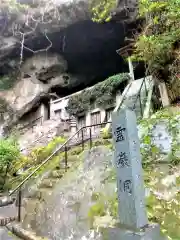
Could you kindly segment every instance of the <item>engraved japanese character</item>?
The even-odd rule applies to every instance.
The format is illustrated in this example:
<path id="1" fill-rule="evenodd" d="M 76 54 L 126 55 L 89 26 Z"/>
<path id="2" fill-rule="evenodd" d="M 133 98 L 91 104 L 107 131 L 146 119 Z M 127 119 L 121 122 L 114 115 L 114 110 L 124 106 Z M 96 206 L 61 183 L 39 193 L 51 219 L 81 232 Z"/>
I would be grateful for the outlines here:
<path id="1" fill-rule="evenodd" d="M 128 158 L 125 152 L 122 152 L 118 154 L 117 159 L 117 164 L 118 168 L 119 166 L 123 168 L 123 167 L 127 166 L 128 168 L 129 164 Z"/>
<path id="2" fill-rule="evenodd" d="M 125 140 L 123 133 L 126 129 L 121 127 L 122 126 L 118 127 L 117 126 L 115 134 L 116 138 L 116 142 L 119 142 Z"/>
<path id="3" fill-rule="evenodd" d="M 132 192 L 132 181 L 131 180 L 128 180 L 124 181 L 124 185 L 123 183 L 124 187 L 123 185 L 124 189 L 124 192 L 127 192 L 131 194 Z"/>
<path id="4" fill-rule="evenodd" d="M 122 184 L 122 180 L 119 180 L 119 186 L 118 186 L 121 193 L 123 191 Z"/>

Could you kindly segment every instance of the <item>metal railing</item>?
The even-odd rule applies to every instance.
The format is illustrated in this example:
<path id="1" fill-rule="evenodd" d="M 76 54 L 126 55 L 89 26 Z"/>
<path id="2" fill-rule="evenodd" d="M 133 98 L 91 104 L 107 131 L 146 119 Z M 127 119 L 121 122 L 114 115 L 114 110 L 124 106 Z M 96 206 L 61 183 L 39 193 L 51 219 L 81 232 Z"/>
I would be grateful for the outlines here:
<path id="1" fill-rule="evenodd" d="M 96 138 L 96 132 L 94 136 L 93 137 L 93 133 L 92 128 L 96 126 L 100 126 L 101 127 L 105 126 L 108 122 L 105 122 L 101 123 L 88 126 L 85 126 L 81 128 L 74 134 L 63 144 L 59 147 L 47 158 L 31 173 L 14 189 L 9 193 L 9 196 L 11 196 L 17 193 L 18 211 L 18 221 L 21 221 L 21 216 L 22 196 L 22 189 L 23 185 L 31 179 L 41 168 L 45 166 L 46 162 L 47 163 L 58 153 L 64 152 L 64 157 L 65 171 L 67 171 L 68 167 L 68 151 L 73 148 L 72 147 L 76 146 L 81 145 L 83 151 L 85 147 L 85 142 L 89 141 L 89 147 L 91 150 L 92 146 L 92 142 L 93 138 Z M 79 133 L 81 134 L 81 138 L 78 142 L 77 139 L 79 139 Z M 71 144 L 69 144 L 74 138 L 75 142 Z M 88 134 L 85 134 L 84 130 L 86 130 L 86 133 Z M 77 137 L 78 135 L 78 138 L 75 137 Z"/>
<path id="2" fill-rule="evenodd" d="M 144 78 L 141 84 L 135 100 L 134 104 L 132 108 L 132 110 L 135 110 L 136 109 L 136 105 L 139 101 L 140 112 L 142 118 L 143 116 L 144 111 L 143 113 L 145 106 L 145 102 L 148 95 L 148 90 L 146 84 L 146 78 Z M 141 92 L 144 92 L 142 91 L 143 89 L 144 86 L 145 95 L 142 99 L 141 95 Z"/>
<path id="3" fill-rule="evenodd" d="M 140 105 L 140 109 L 141 117 L 143 116 L 143 112 L 144 108 L 141 96 L 141 92 L 144 85 L 145 94 L 145 98 L 147 98 L 148 93 L 148 89 L 146 85 L 146 78 L 143 78 L 142 82 L 139 89 L 134 102 L 134 105 L 130 107 L 129 108 L 134 111 L 136 109 L 136 105 L 138 101 Z M 113 112 L 119 111 L 119 108 L 120 110 L 127 99 L 127 95 L 132 85 L 132 80 L 127 86 L 124 91 L 122 95 L 122 97 L 120 103 L 116 107 Z M 110 124 L 107 124 L 106 128 L 109 132 L 110 128 Z M 107 120 L 110 121 L 111 121 L 111 117 L 110 119 Z M 136 81 L 135 79 L 134 81 Z"/>
<path id="4" fill-rule="evenodd" d="M 92 139 L 97 137 L 95 132 L 95 136 L 93 136 L 93 133 L 92 128 L 99 126 L 100 127 L 106 126 L 106 124 L 111 124 L 110 120 L 109 122 L 105 122 L 88 126 L 84 126 L 78 130 L 63 144 L 59 147 L 48 157 L 31 173 L 14 189 L 9 193 L 9 197 L 18 192 L 17 196 L 18 204 L 18 221 L 21 221 L 21 216 L 22 196 L 22 186 L 27 182 L 43 167 L 58 153 L 64 152 L 64 163 L 65 171 L 67 171 L 68 167 L 68 151 L 73 148 L 72 147 L 76 146 L 81 145 L 83 151 L 85 148 L 85 142 L 89 141 L 89 148 L 91 149 L 93 145 L 92 143 Z M 143 116 L 143 106 L 141 96 L 141 92 L 144 85 L 145 91 L 145 96 L 147 96 L 148 92 L 146 84 L 144 78 L 141 85 L 135 100 L 135 102 L 132 110 L 134 110 L 138 101 L 140 106 L 141 116 Z M 75 142 L 71 144 L 69 144 L 74 138 Z"/>

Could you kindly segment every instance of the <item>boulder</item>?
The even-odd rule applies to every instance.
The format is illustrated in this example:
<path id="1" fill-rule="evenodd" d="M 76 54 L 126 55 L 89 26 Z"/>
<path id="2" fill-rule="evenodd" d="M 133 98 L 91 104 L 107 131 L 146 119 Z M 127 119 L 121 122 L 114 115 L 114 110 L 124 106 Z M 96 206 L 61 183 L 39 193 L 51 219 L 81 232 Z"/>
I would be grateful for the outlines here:
<path id="1" fill-rule="evenodd" d="M 66 61 L 60 56 L 56 54 L 46 55 L 46 58 L 43 54 L 39 54 L 32 57 L 22 65 L 20 77 L 15 82 L 13 87 L 7 90 L 1 91 L 0 94 L 1 103 L 0 106 L 3 118 L 1 122 L 8 121 L 12 122 L 16 122 L 23 114 L 27 112 L 34 106 L 39 103 L 42 97 L 47 96 L 51 88 L 57 85 L 64 86 L 67 84 L 63 74 L 65 73 L 67 66 Z M 44 79 L 38 79 L 39 75 Z M 51 70 L 54 69 L 54 71 Z M 64 75 L 67 76 L 67 74 Z"/>

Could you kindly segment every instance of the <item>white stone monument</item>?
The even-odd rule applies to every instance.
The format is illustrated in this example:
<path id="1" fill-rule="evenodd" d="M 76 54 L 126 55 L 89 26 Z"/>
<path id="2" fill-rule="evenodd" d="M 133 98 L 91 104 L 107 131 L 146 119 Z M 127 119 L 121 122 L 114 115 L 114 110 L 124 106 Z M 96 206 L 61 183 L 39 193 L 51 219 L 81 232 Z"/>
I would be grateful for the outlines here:
<path id="1" fill-rule="evenodd" d="M 136 120 L 136 116 L 134 112 L 128 109 L 123 109 L 123 110 L 112 115 L 112 126 L 113 138 L 115 146 L 115 164 L 117 172 L 117 183 L 118 191 L 119 209 L 119 213 L 120 227 L 118 228 L 109 230 L 109 239 L 114 240 L 158 240 L 162 239 L 160 232 L 159 226 L 156 224 L 150 225 L 148 222 L 145 204 L 145 193 L 144 184 L 143 180 L 139 138 L 138 137 L 138 133 Z"/>

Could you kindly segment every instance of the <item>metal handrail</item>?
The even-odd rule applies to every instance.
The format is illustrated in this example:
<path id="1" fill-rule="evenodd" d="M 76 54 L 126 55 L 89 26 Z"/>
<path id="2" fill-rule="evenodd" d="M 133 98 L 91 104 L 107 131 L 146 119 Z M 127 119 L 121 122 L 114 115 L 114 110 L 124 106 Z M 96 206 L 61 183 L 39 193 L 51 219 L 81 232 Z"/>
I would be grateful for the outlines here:
<path id="1" fill-rule="evenodd" d="M 146 78 L 144 78 L 141 84 L 138 92 L 136 97 L 135 102 L 132 109 L 134 110 L 136 106 L 136 104 L 138 100 L 139 97 L 141 111 L 141 115 L 143 115 L 142 111 L 142 107 L 141 96 L 140 95 L 143 85 L 145 86 L 146 95 L 147 97 L 148 92 L 146 84 Z"/>
<path id="2" fill-rule="evenodd" d="M 68 159 L 67 154 L 68 148 L 67 144 L 77 135 L 81 132 L 81 140 L 80 144 L 82 144 L 82 149 L 84 149 L 84 131 L 82 130 L 90 128 L 89 134 L 90 138 L 90 149 L 92 146 L 92 127 L 100 126 L 108 124 L 109 124 L 113 123 L 109 121 L 107 122 L 105 122 L 82 127 L 78 130 L 72 136 L 68 138 L 68 140 L 59 147 L 48 157 L 31 173 L 14 189 L 9 193 L 9 196 L 11 196 L 18 191 L 18 221 L 22 220 L 21 219 L 21 210 L 22 192 L 22 187 L 31 177 L 36 174 L 38 170 L 44 166 L 47 162 L 51 160 L 53 156 L 54 156 L 62 149 L 65 154 L 65 172 L 67 169 L 67 163 Z M 145 84 L 145 79 L 143 79 L 135 101 L 135 105 L 139 97 L 140 99 L 140 93 L 142 89 L 143 84 Z M 140 102 L 140 108 L 142 108 L 142 104 Z M 147 89 L 145 85 L 146 92 L 147 94 Z M 125 99 L 125 96 L 122 98 Z M 129 91 L 129 88 L 128 89 Z M 141 102 L 141 99 L 140 100 Z M 141 110 L 142 112 L 142 109 Z"/>
<path id="3" fill-rule="evenodd" d="M 67 145 L 67 143 L 71 141 L 78 133 L 84 129 L 91 128 L 91 127 L 100 126 L 106 124 L 111 123 L 109 120 L 108 122 L 98 123 L 100 124 L 95 124 L 87 126 L 84 126 L 82 127 L 74 133 L 71 137 L 69 137 L 67 141 L 58 148 L 46 159 L 30 174 L 13 190 L 9 194 L 9 196 L 13 195 L 17 190 L 21 188 L 24 184 L 26 182 L 43 166 L 57 153 Z M 136 98 L 135 103 L 135 105 L 137 101 L 140 93 L 142 89 L 142 87 L 145 82 L 145 77 L 142 82 Z"/>
<path id="4" fill-rule="evenodd" d="M 109 123 L 111 122 L 102 122 L 104 123 L 95 124 L 87 126 L 84 126 L 80 128 L 80 129 L 76 131 L 76 133 L 72 135 L 72 136 L 68 138 L 69 139 L 58 148 L 47 158 L 30 174 L 13 190 L 9 193 L 9 196 L 11 196 L 24 185 L 24 183 L 28 181 L 35 173 L 49 161 L 52 157 L 56 155 L 56 153 L 57 153 L 67 145 L 67 143 L 71 141 L 78 133 L 84 129 L 85 129 L 97 126 L 101 126 L 105 124 Z"/>
<path id="5" fill-rule="evenodd" d="M 140 98 L 140 94 L 144 83 L 145 87 L 146 95 L 146 97 L 148 92 L 146 84 L 146 78 L 144 77 L 141 84 L 136 97 L 135 102 L 132 108 L 132 110 L 134 110 L 137 102 L 138 98 Z M 123 104 L 126 99 L 126 96 L 129 91 L 130 88 L 132 84 L 132 80 L 127 87 L 126 91 L 123 93 L 122 98 L 118 106 L 118 110 L 119 109 L 121 108 Z M 141 113 L 142 111 L 142 106 L 139 107 L 141 107 Z M 107 128 L 109 127 L 108 125 Z M 139 104 L 141 105 L 141 103 Z M 141 114 L 142 116 L 142 113 Z"/>
<path id="6" fill-rule="evenodd" d="M 124 92 L 122 94 L 120 102 L 118 105 L 118 106 L 115 107 L 113 111 L 113 112 L 116 111 L 121 108 L 121 107 L 123 103 L 126 98 L 127 93 L 128 93 L 130 88 L 132 84 L 132 80 L 126 87 L 124 90 Z M 108 130 L 110 126 L 107 125 L 106 127 Z M 110 117 L 108 121 L 111 120 L 111 117 Z"/>
<path id="7" fill-rule="evenodd" d="M 120 109 L 126 99 L 126 96 L 129 91 L 132 84 L 132 82 L 130 82 L 126 91 L 122 97 L 121 101 L 118 107 L 118 109 Z"/>

